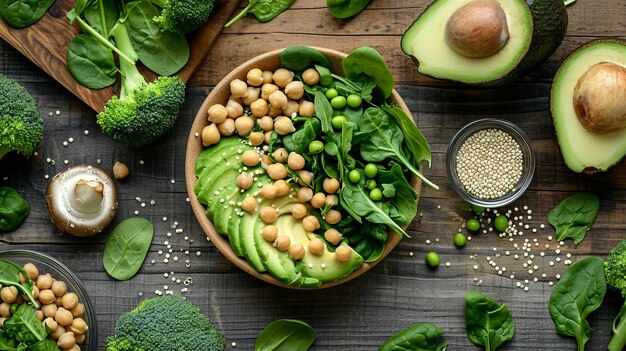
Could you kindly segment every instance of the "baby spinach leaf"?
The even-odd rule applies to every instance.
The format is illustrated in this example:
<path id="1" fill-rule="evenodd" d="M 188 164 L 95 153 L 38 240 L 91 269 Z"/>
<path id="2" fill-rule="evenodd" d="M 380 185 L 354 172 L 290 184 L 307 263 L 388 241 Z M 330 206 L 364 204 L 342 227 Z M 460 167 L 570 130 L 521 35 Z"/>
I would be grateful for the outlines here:
<path id="1" fill-rule="evenodd" d="M 584 350 L 585 344 L 594 334 L 586 319 L 587 316 L 601 305 L 607 288 L 603 267 L 603 259 L 591 256 L 578 261 L 566 268 L 561 278 L 552 291 L 549 301 L 549 311 L 556 328 L 558 334 L 576 337 L 579 351 Z"/>
<path id="2" fill-rule="evenodd" d="M 256 340 L 255 351 L 307 351 L 315 341 L 316 335 L 312 327 L 303 321 L 295 320 L 284 319 L 271 322 L 261 333 Z"/>
<path id="3" fill-rule="evenodd" d="M 249 13 L 253 14 L 260 22 L 268 22 L 270 21 L 289 8 L 296 0 L 250 0 L 248 6 L 226 24 L 225 27 L 228 27 L 244 17 Z"/>
<path id="4" fill-rule="evenodd" d="M 84 34 L 78 34 L 73 38 L 68 47 L 67 58 L 67 66 L 73 77 L 81 84 L 91 89 L 101 89 L 115 83 L 117 70 L 115 64 L 115 60 L 112 51 L 98 40 L 90 35 Z"/>
<path id="5" fill-rule="evenodd" d="M 410 152 L 410 157 L 413 161 L 414 167 L 419 168 L 420 162 L 426 160 L 430 168 L 431 163 L 431 154 L 429 145 L 421 131 L 417 127 L 412 118 L 406 114 L 403 110 L 397 107 L 387 106 L 383 106 L 382 109 L 391 116 L 392 116 L 401 129 L 405 138 L 404 142 Z"/>
<path id="6" fill-rule="evenodd" d="M 385 170 L 379 171 L 379 177 L 380 181 L 385 187 L 387 203 L 394 207 L 389 212 L 390 217 L 401 226 L 408 226 L 416 216 L 417 212 L 417 193 L 409 183 L 403 173 L 402 169 L 399 165 L 394 163 L 389 171 Z M 389 193 L 391 187 L 393 190 L 393 194 Z"/>
<path id="7" fill-rule="evenodd" d="M 475 345 L 485 347 L 485 351 L 494 351 L 505 342 L 512 339 L 515 329 L 514 322 L 511 314 L 508 309 L 504 304 L 500 304 L 479 292 L 470 290 L 466 292 L 465 303 L 465 318 L 468 338 Z"/>
<path id="8" fill-rule="evenodd" d="M 28 348 L 28 351 L 58 351 L 60 350 L 56 343 L 53 341 L 46 338 L 41 340 Z"/>
<path id="9" fill-rule="evenodd" d="M 11 335 L 19 342 L 29 346 L 33 345 L 47 338 L 48 332 L 42 327 L 42 323 L 36 318 L 35 307 L 28 304 L 20 304 L 15 313 L 3 322 L 2 328 L 7 334 Z"/>
<path id="10" fill-rule="evenodd" d="M 426 323 L 417 323 L 409 327 L 398 332 L 385 341 L 379 348 L 378 351 L 445 351 L 447 347 L 447 343 L 441 341 L 441 337 L 443 336 L 443 330 L 434 324 Z"/>
<path id="11" fill-rule="evenodd" d="M 95 30 L 106 38 L 110 36 L 111 31 L 117 22 L 119 17 L 119 11 L 116 2 L 103 0 L 94 1 L 92 0 L 90 4 L 88 4 L 84 11 L 84 16 L 86 20 Z"/>
<path id="12" fill-rule="evenodd" d="M 315 67 L 316 71 L 320 74 L 320 78 L 319 82 L 322 87 L 330 87 L 333 83 L 333 77 L 331 71 L 326 67 L 322 65 L 317 65 L 316 63 Z"/>
<path id="13" fill-rule="evenodd" d="M 124 220 L 114 228 L 106 242 L 103 257 L 103 264 L 105 269 L 110 276 L 118 280 L 127 280 L 133 277 L 139 270 L 145 259 L 153 237 L 154 231 L 153 226 L 148 220 L 139 217 L 135 217 Z"/>
<path id="14" fill-rule="evenodd" d="M 29 203 L 16 191 L 12 188 L 8 187 L 0 187 L 0 232 L 13 230 L 21 225 L 29 215 L 30 209 Z"/>
<path id="15" fill-rule="evenodd" d="M 364 100 L 370 102 L 372 101 L 373 97 L 372 95 L 375 88 L 376 88 L 376 84 L 371 78 L 367 79 L 363 79 L 363 81 L 352 81 L 343 77 L 336 75 L 332 74 L 332 77 L 336 80 L 335 83 L 337 91 L 342 95 L 347 96 L 351 94 L 355 94 L 360 96 Z"/>
<path id="16" fill-rule="evenodd" d="M 330 63 L 325 55 L 313 48 L 304 46 L 292 46 L 283 50 L 280 54 L 281 66 L 294 71 L 302 71 L 314 66 L 315 65 L 320 65 L 326 68 L 330 68 Z"/>
<path id="17" fill-rule="evenodd" d="M 324 94 L 320 92 L 315 93 L 314 103 L 316 116 L 320 119 L 321 123 L 321 128 L 322 132 L 327 133 L 332 132 L 332 126 L 331 122 L 333 115 L 333 109 L 330 103 Z"/>
<path id="18" fill-rule="evenodd" d="M 313 117 L 307 119 L 301 128 L 294 132 L 291 139 L 294 145 L 294 151 L 299 154 L 305 154 L 306 150 L 308 150 L 308 145 L 319 135 L 320 129 L 320 119 Z"/>
<path id="19" fill-rule="evenodd" d="M 587 232 L 593 224 L 599 211 L 599 198 L 593 194 L 585 192 L 581 192 L 570 196 L 557 205 L 548 215 L 548 222 L 555 228 L 558 240 L 572 239 L 576 245 L 583 241 Z"/>
<path id="20" fill-rule="evenodd" d="M 55 0 L 0 0 L 0 16 L 11 26 L 15 28 L 23 28 L 31 25 L 37 22 L 55 2 Z"/>
<path id="21" fill-rule="evenodd" d="M 363 81 L 364 78 L 371 77 L 378 88 L 382 89 L 385 99 L 390 96 L 394 87 L 393 77 L 384 61 L 378 52 L 374 49 L 370 47 L 361 47 L 355 50 L 342 60 L 342 65 L 344 72 L 346 78 L 353 81 Z"/>
<path id="22" fill-rule="evenodd" d="M 17 343 L 15 339 L 8 336 L 3 333 L 0 333 L 0 350 L 15 351 L 17 350 Z"/>
<path id="23" fill-rule="evenodd" d="M 339 19 L 344 19 L 352 17 L 356 15 L 366 8 L 372 0 L 327 0 L 327 8 L 330 14 Z"/>
<path id="24" fill-rule="evenodd" d="M 30 301 L 37 301 L 34 297 L 33 292 L 34 285 L 31 279 L 27 278 L 25 282 L 20 282 L 20 272 L 24 277 L 28 277 L 26 271 L 20 266 L 8 260 L 0 259 L 0 286 L 15 286 L 21 294 L 25 294 L 29 297 Z M 34 307 L 37 307 L 36 303 Z"/>

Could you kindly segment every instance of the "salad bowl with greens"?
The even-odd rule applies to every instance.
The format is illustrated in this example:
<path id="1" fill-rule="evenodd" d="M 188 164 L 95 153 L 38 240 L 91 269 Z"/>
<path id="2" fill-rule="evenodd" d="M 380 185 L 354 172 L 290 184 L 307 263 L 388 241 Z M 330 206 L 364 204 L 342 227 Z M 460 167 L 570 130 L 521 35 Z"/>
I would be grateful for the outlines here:
<path id="1" fill-rule="evenodd" d="M 269 283 L 291 288 L 323 288 L 337 285 L 361 275 L 382 260 L 407 234 L 405 230 L 417 214 L 417 201 L 422 182 L 437 189 L 421 172 L 422 164 L 430 165 L 430 150 L 427 142 L 415 124 L 408 109 L 394 88 L 393 77 L 378 52 L 368 47 L 359 48 L 347 55 L 333 50 L 296 46 L 261 55 L 241 65 L 222 80 L 209 95 L 201 107 L 191 128 L 187 147 L 186 172 L 187 187 L 193 210 L 207 236 L 227 258 L 248 273 Z"/>

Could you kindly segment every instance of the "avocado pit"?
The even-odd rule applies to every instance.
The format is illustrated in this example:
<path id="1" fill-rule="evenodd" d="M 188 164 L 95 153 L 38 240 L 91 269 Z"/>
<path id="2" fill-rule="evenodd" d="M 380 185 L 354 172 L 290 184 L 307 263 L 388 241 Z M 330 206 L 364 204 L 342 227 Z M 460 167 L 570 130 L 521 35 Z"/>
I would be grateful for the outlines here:
<path id="1" fill-rule="evenodd" d="M 600 63 L 594 65 L 582 75 L 575 86 L 573 99 L 574 109 L 579 120 L 585 129 L 591 132 L 600 134 L 611 133 L 626 127 L 626 68 L 620 65 L 612 63 Z"/>
<path id="2" fill-rule="evenodd" d="M 445 39 L 449 47 L 458 53 L 467 57 L 475 58 L 479 58 L 491 56 L 500 51 L 506 44 L 509 38 L 509 32 L 506 14 L 502 8 L 497 2 L 490 0 L 474 0 L 455 11 L 448 19 L 445 30 Z"/>

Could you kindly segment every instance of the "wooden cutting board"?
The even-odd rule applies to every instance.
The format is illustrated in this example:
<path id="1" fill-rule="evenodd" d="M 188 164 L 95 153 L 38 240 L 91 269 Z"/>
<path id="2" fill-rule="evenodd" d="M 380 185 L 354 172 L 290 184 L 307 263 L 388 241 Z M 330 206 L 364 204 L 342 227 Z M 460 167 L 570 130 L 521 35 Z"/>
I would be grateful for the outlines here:
<path id="1" fill-rule="evenodd" d="M 31 26 L 21 29 L 12 28 L 0 19 L 0 36 L 24 55 L 97 112 L 102 111 L 106 103 L 118 90 L 119 82 L 112 86 L 98 90 L 92 90 L 81 85 L 73 78 L 66 65 L 66 55 L 68 45 L 73 37 L 79 32 L 78 25 L 71 26 L 67 21 L 66 13 L 73 8 L 75 0 L 58 0 L 38 22 Z M 176 74 L 186 83 L 202 61 L 225 24 L 231 16 L 239 1 L 231 0 L 216 0 L 215 8 L 208 23 L 188 37 L 190 49 L 190 57 L 187 65 Z M 149 81 L 157 76 L 146 69 L 141 69 Z"/>

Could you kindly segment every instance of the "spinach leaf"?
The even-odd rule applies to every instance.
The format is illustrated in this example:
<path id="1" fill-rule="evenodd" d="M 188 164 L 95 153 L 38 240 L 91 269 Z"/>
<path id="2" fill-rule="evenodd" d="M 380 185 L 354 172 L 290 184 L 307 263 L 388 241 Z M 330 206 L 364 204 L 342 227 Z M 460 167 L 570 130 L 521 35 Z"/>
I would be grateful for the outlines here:
<path id="1" fill-rule="evenodd" d="M 301 128 L 294 132 L 291 139 L 295 148 L 292 150 L 301 155 L 305 154 L 308 149 L 308 145 L 319 135 L 320 129 L 320 119 L 313 117 L 307 119 Z"/>
<path id="2" fill-rule="evenodd" d="M 587 232 L 593 224 L 599 211 L 599 201 L 598 197 L 590 193 L 582 192 L 570 196 L 564 200 L 549 213 L 548 218 L 548 222 L 556 229 L 557 240 L 573 239 L 576 245 L 583 241 Z"/>
<path id="3" fill-rule="evenodd" d="M 81 84 L 91 89 L 101 89 L 115 83 L 116 79 L 117 69 L 115 65 L 115 60 L 111 49 L 107 47 L 94 37 L 86 34 L 78 34 L 73 38 L 68 47 L 67 58 L 67 66 L 73 77 Z"/>
<path id="4" fill-rule="evenodd" d="M 393 77 L 384 61 L 378 52 L 374 49 L 370 47 L 359 47 L 342 60 L 342 66 L 344 71 L 345 77 L 353 81 L 361 81 L 366 80 L 371 77 L 378 88 L 382 89 L 385 99 L 390 96 L 394 87 Z"/>
<path id="5" fill-rule="evenodd" d="M 114 228 L 106 242 L 104 250 L 103 259 L 104 268 L 110 276 L 118 280 L 127 280 L 134 276 L 139 270 L 145 259 L 153 237 L 154 231 L 153 226 L 148 220 L 139 217 L 135 217 L 124 220 Z"/>
<path id="6" fill-rule="evenodd" d="M 321 123 L 321 128 L 322 132 L 327 133 L 332 132 L 332 126 L 331 122 L 333 115 L 333 109 L 330 103 L 324 94 L 320 92 L 315 92 L 314 104 L 316 116 L 320 119 Z"/>
<path id="7" fill-rule="evenodd" d="M 443 336 L 443 330 L 434 324 L 426 323 L 417 323 L 409 327 L 398 332 L 385 341 L 379 348 L 378 351 L 445 351 L 447 347 L 447 343 L 441 341 L 441 337 Z"/>
<path id="8" fill-rule="evenodd" d="M 315 65 L 315 70 L 319 73 L 320 77 L 319 84 L 323 87 L 330 87 L 333 83 L 333 77 L 331 71 L 327 67 L 320 65 Z"/>
<path id="9" fill-rule="evenodd" d="M 362 81 L 352 81 L 343 77 L 336 75 L 332 74 L 332 76 L 336 81 L 335 83 L 337 91 L 342 95 L 347 96 L 351 94 L 359 95 L 362 99 L 366 101 L 371 102 L 373 98 L 373 92 L 376 87 L 376 83 L 371 79 L 362 79 Z"/>
<path id="10" fill-rule="evenodd" d="M 255 351 L 307 351 L 315 341 L 316 335 L 312 327 L 303 321 L 295 320 L 284 319 L 274 321 L 267 326 L 257 338 L 255 346 Z"/>
<path id="11" fill-rule="evenodd" d="M 18 193 L 13 188 L 7 187 L 0 187 L 0 232 L 13 230 L 21 225 L 27 217 L 30 211 L 30 207 L 27 201 Z"/>
<path id="12" fill-rule="evenodd" d="M 47 338 L 48 333 L 43 327 L 41 322 L 36 318 L 35 307 L 29 304 L 20 304 L 15 313 L 3 322 L 2 328 L 7 334 L 11 335 L 19 342 L 29 346 L 33 345 Z"/>
<path id="13" fill-rule="evenodd" d="M 330 14 L 339 19 L 344 19 L 352 17 L 356 15 L 366 8 L 372 0 L 327 0 L 327 8 Z"/>
<path id="14" fill-rule="evenodd" d="M 584 350 L 585 344 L 592 337 L 593 331 L 586 320 L 587 316 L 601 305 L 607 288 L 603 267 L 603 260 L 597 257 L 588 257 L 574 263 L 565 269 L 561 278 L 552 291 L 549 301 L 549 311 L 556 328 L 558 334 L 576 337 L 579 351 Z"/>
<path id="15" fill-rule="evenodd" d="M 33 345 L 28 348 L 28 351 L 57 351 L 61 350 L 59 348 L 55 342 L 46 338 L 41 340 L 37 343 Z"/>
<path id="16" fill-rule="evenodd" d="M 500 304 L 488 297 L 476 291 L 467 291 L 465 299 L 465 318 L 468 338 L 474 344 L 478 346 L 484 346 L 486 351 L 494 351 L 505 342 L 513 338 L 515 328 L 512 316 L 508 309 L 504 304 Z"/>
<path id="17" fill-rule="evenodd" d="M 405 138 L 404 142 L 410 152 L 410 157 L 415 168 L 419 168 L 420 162 L 424 160 L 428 162 L 429 168 L 431 164 L 431 154 L 429 145 L 421 131 L 417 127 L 412 117 L 410 117 L 401 109 L 397 107 L 387 106 L 383 106 L 382 109 L 391 116 L 392 116 L 401 129 Z"/>
<path id="18" fill-rule="evenodd" d="M 26 272 L 22 267 L 8 260 L 0 259 L 0 286 L 15 286 L 21 294 L 25 294 L 29 297 L 30 301 L 36 301 L 36 300 L 33 294 L 34 285 L 32 280 L 29 278 L 27 278 L 25 282 L 20 282 L 20 272 L 24 277 L 28 277 Z M 34 303 L 36 308 L 38 306 Z"/>
<path id="19" fill-rule="evenodd" d="M 161 30 L 160 25 L 152 19 L 160 15 L 160 11 L 153 4 L 148 1 L 136 1 L 130 3 L 127 7 L 127 23 L 129 35 L 133 46 L 137 52 L 140 61 L 147 67 L 159 75 L 164 76 L 168 76 L 178 72 L 181 68 L 185 66 L 189 59 L 189 46 L 184 34 Z"/>
<path id="20" fill-rule="evenodd" d="M 280 55 L 281 66 L 294 71 L 302 71 L 314 66 L 315 65 L 320 65 L 326 68 L 331 68 L 330 63 L 325 55 L 315 49 L 304 46 L 292 46 L 283 50 Z"/>
<path id="21" fill-rule="evenodd" d="M 387 203 L 392 206 L 389 212 L 390 217 L 401 226 L 408 226 L 416 216 L 417 212 L 417 193 L 409 183 L 403 173 L 402 169 L 399 165 L 394 163 L 389 171 L 385 170 L 379 171 L 379 182 L 385 186 L 388 195 L 389 195 L 389 187 L 393 187 L 393 195 L 389 196 L 385 195 L 387 198 Z"/>
<path id="22" fill-rule="evenodd" d="M 11 26 L 15 28 L 23 28 L 31 25 L 37 22 L 55 2 L 55 0 L 0 0 L 0 16 Z"/>
<path id="23" fill-rule="evenodd" d="M 92 0 L 92 3 L 87 5 L 84 10 L 84 16 L 87 22 L 99 33 L 106 38 L 109 38 L 111 31 L 119 19 L 119 10 L 115 1 L 100 0 L 96 1 Z"/>
<path id="24" fill-rule="evenodd" d="M 249 13 L 253 14 L 260 22 L 268 22 L 270 21 L 289 8 L 296 0 L 250 0 L 248 6 L 226 24 L 225 27 L 228 27 L 244 17 Z"/>
<path id="25" fill-rule="evenodd" d="M 0 350 L 12 351 L 16 351 L 17 349 L 17 343 L 15 339 L 5 334 L 0 332 Z"/>

